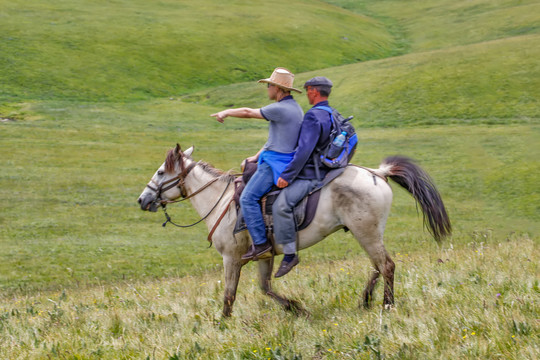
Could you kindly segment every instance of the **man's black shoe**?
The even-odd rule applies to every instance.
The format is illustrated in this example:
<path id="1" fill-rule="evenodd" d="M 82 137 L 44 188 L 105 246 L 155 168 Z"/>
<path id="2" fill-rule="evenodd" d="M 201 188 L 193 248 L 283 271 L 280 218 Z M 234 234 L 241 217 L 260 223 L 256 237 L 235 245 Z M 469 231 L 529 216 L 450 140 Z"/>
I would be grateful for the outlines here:
<path id="1" fill-rule="evenodd" d="M 291 261 L 287 262 L 284 260 L 282 261 L 280 266 L 278 270 L 274 275 L 277 279 L 278 278 L 285 275 L 292 270 L 292 268 L 298 264 L 299 262 L 299 258 L 297 254 L 296 253 L 294 257 Z"/>
<path id="2" fill-rule="evenodd" d="M 255 258 L 259 257 L 272 249 L 272 245 L 268 241 L 263 244 L 259 245 L 252 245 L 247 253 L 242 256 L 243 261 L 244 260 L 251 260 Z"/>

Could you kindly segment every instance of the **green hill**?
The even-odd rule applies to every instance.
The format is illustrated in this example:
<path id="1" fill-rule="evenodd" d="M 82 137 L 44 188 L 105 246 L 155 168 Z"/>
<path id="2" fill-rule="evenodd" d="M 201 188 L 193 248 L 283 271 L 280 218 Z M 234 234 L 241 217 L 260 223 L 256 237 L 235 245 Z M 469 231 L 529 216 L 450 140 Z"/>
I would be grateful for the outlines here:
<path id="1" fill-rule="evenodd" d="M 281 0 L 265 3 L 256 1 L 178 0 L 0 0 L 0 194 L 3 204 L 0 215 L 0 358 L 116 359 L 120 358 L 207 359 L 358 358 L 509 359 L 538 358 L 537 281 L 540 213 L 540 142 L 540 37 L 539 0 Z M 143 213 L 135 201 L 172 145 L 195 146 L 194 158 L 237 174 L 241 160 L 259 150 L 267 135 L 267 122 L 253 119 L 228 119 L 223 125 L 208 115 L 219 109 L 234 106 L 260 107 L 269 103 L 264 85 L 255 83 L 277 66 L 287 66 L 297 74 L 296 87 L 315 74 L 329 76 L 335 84 L 330 102 L 347 115 L 354 115 L 360 141 L 353 163 L 375 168 L 386 155 L 402 154 L 417 160 L 436 182 L 452 220 L 453 236 L 437 245 L 422 228 L 422 218 L 409 194 L 393 184 L 394 198 L 385 233 L 385 245 L 396 264 L 396 309 L 381 312 L 381 288 L 377 289 L 374 309 L 357 309 L 366 275 L 373 271 L 368 258 L 349 232 L 338 232 L 322 243 L 302 251 L 300 266 L 283 281 L 275 281 L 276 290 L 302 302 L 311 313 L 309 319 L 286 313 L 257 289 L 256 264 L 248 264 L 243 272 L 233 319 L 219 319 L 224 285 L 220 255 L 207 243 L 208 227 L 201 224 L 186 229 L 162 228 L 163 213 Z M 185 226 L 202 218 L 187 201 L 169 206 L 172 220 Z M 304 110 L 309 107 L 305 95 L 296 95 Z"/>
<path id="2" fill-rule="evenodd" d="M 126 1 L 57 1 L 45 0 L 9 1 L 1 0 L 0 9 L 0 101 L 18 101 L 32 99 L 73 99 L 89 101 L 104 100 L 120 101 L 177 95 L 201 88 L 256 79 L 267 76 L 275 66 L 285 66 L 296 72 L 301 72 L 372 59 L 383 58 L 393 54 L 393 38 L 379 22 L 322 2 L 277 0 L 273 2 L 236 1 L 224 3 L 218 0 L 182 1 L 173 0 L 155 1 L 136 0 Z"/>
<path id="3" fill-rule="evenodd" d="M 325 0 L 325 2 L 339 6 L 351 11 L 375 18 L 391 30 L 395 37 L 402 42 L 401 46 L 409 52 L 423 51 L 477 43 L 520 35 L 540 33 L 540 2 L 536 0 L 469 0 L 465 1 L 445 0 L 387 0 L 383 1 L 363 0 Z"/>
<path id="4" fill-rule="evenodd" d="M 538 122 L 540 115 L 538 91 L 540 87 L 540 70 L 537 60 L 540 56 L 540 35 L 528 35 L 441 50 L 432 51 L 320 70 L 298 75 L 299 84 L 316 75 L 324 75 L 332 79 L 336 85 L 330 100 L 344 113 L 355 115 L 357 126 L 388 126 L 462 123 L 481 123 Z M 259 106 L 264 99 L 264 89 L 257 83 L 245 83 L 221 87 L 186 96 L 183 100 L 221 107 L 240 106 Z M 304 96 L 297 96 L 304 108 L 309 107 Z"/>

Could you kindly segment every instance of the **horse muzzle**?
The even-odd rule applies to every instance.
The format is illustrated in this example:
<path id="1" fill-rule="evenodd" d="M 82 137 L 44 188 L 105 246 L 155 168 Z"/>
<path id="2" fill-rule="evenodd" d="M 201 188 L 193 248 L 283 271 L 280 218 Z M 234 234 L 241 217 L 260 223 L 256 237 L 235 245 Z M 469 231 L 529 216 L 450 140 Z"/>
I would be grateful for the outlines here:
<path id="1" fill-rule="evenodd" d="M 143 196 L 139 197 L 138 202 L 140 204 L 141 210 L 145 211 L 156 212 L 160 204 L 160 201 L 150 194 L 145 195 L 147 196 Z"/>

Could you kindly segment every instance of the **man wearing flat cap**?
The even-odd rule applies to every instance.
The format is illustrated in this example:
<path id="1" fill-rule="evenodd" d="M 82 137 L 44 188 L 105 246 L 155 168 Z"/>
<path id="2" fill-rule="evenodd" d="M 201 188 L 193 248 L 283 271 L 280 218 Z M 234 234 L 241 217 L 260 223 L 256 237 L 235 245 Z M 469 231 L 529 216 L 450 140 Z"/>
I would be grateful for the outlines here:
<path id="1" fill-rule="evenodd" d="M 243 255 L 241 259 L 250 260 L 257 257 L 273 249 L 266 236 L 266 229 L 259 201 L 264 194 L 268 192 L 277 181 L 281 173 L 293 158 L 298 138 L 303 115 L 303 110 L 292 97 L 291 91 L 302 92 L 293 87 L 294 75 L 288 70 L 284 68 L 276 68 L 268 79 L 259 79 L 258 83 L 268 83 L 268 98 L 276 102 L 259 109 L 244 108 L 228 109 L 211 115 L 223 123 L 225 118 L 229 116 L 243 118 L 266 119 L 269 123 L 269 133 L 267 142 L 257 154 L 247 159 L 248 162 L 258 162 L 257 170 L 248 182 L 242 193 L 240 200 L 241 207 L 245 222 L 252 239 L 253 244 L 247 253 Z"/>
<path id="2" fill-rule="evenodd" d="M 297 148 L 292 160 L 281 174 L 277 182 L 277 186 L 283 189 L 273 205 L 274 233 L 276 242 L 283 245 L 284 258 L 274 277 L 280 277 L 286 274 L 299 263 L 296 246 L 296 228 L 293 211 L 294 207 L 318 185 L 320 179 L 324 177 L 329 170 L 324 167 L 320 167 L 315 163 L 313 154 L 316 148 L 323 148 L 330 142 L 331 122 L 331 116 L 329 112 L 319 107 L 329 107 L 328 99 L 333 85 L 331 81 L 325 77 L 319 76 L 307 81 L 304 85 L 309 102 L 313 106 L 304 116 L 300 131 Z"/>

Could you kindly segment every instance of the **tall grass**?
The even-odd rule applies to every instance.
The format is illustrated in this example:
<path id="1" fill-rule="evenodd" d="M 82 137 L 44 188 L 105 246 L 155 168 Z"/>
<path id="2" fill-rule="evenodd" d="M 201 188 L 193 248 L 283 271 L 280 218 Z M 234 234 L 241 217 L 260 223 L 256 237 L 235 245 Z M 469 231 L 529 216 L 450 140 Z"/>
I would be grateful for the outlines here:
<path id="1" fill-rule="evenodd" d="M 392 254 L 397 264 L 396 283 L 396 308 L 390 311 L 381 311 L 382 289 L 376 289 L 376 306 L 368 310 L 358 308 L 361 291 L 370 268 L 368 259 L 364 256 L 330 262 L 303 262 L 289 275 L 275 284 L 278 291 L 299 300 L 311 315 L 297 316 L 286 312 L 258 291 L 254 265 L 247 266 L 240 284 L 235 316 L 226 320 L 220 316 L 223 287 L 221 273 L 209 272 L 201 276 L 145 282 L 127 281 L 85 289 L 38 293 L 26 296 L 0 297 L 0 358 L 17 358 L 127 359 L 132 358 L 169 359 L 422 359 L 535 359 L 540 353 L 538 346 L 538 279 L 530 275 L 538 272 L 538 245 L 525 236 L 513 236 L 506 241 L 489 243 L 482 237 L 456 245 L 449 243 L 439 247 L 432 245 L 414 253 L 399 252 Z"/>

